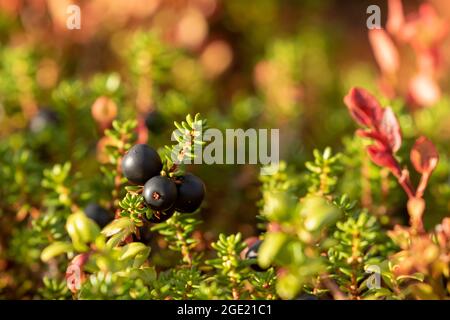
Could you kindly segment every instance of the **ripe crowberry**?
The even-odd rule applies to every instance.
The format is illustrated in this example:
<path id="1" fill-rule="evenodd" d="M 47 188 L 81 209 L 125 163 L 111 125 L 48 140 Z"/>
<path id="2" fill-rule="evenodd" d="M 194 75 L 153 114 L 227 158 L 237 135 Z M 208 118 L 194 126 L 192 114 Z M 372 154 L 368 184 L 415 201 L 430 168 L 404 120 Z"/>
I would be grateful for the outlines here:
<path id="1" fill-rule="evenodd" d="M 165 126 L 166 122 L 162 114 L 159 112 L 155 110 L 156 111 L 152 111 L 147 114 L 145 120 L 145 124 L 148 130 L 153 133 L 158 134 L 162 132 Z"/>
<path id="2" fill-rule="evenodd" d="M 164 222 L 174 215 L 174 211 L 175 213 L 174 209 L 168 209 L 170 210 L 162 211 L 154 211 L 152 216 L 148 221 L 152 223 L 160 223 Z"/>
<path id="3" fill-rule="evenodd" d="M 204 198 L 205 192 L 205 186 L 202 180 L 196 176 L 192 174 L 187 174 L 179 178 L 180 183 L 177 186 L 178 192 L 178 196 L 174 206 L 176 211 L 184 213 L 189 213 L 193 212 L 199 208 Z"/>
<path id="4" fill-rule="evenodd" d="M 136 235 L 138 234 L 133 234 L 133 241 L 136 242 L 141 242 L 145 244 L 150 244 L 153 235 L 148 226 L 144 225 L 144 226 L 138 228 L 138 232 L 139 236 Z"/>
<path id="5" fill-rule="evenodd" d="M 163 176 L 155 176 L 146 182 L 142 194 L 147 205 L 154 210 L 159 211 L 163 211 L 168 209 L 172 207 L 177 197 L 177 189 L 175 184 L 172 180 L 167 177 Z"/>
<path id="6" fill-rule="evenodd" d="M 131 182 L 136 184 L 143 185 L 147 181 L 153 177 L 159 175 L 159 174 L 163 167 L 161 159 L 156 151 L 147 145 L 145 144 L 138 144 L 133 146 L 123 158 L 122 163 L 122 170 L 125 177 Z"/>
<path id="7" fill-rule="evenodd" d="M 37 113 L 31 120 L 29 125 L 30 131 L 34 133 L 38 133 L 41 132 L 47 128 L 52 126 L 56 126 L 59 122 L 59 118 L 58 114 L 54 111 L 50 109 L 45 108 L 41 108 Z"/>
<path id="8" fill-rule="evenodd" d="M 87 217 L 88 217 L 97 223 L 100 228 L 102 228 L 107 225 L 107 224 L 113 220 L 113 216 L 107 210 L 96 203 L 91 203 L 86 206 L 86 207 L 84 211 Z"/>
<path id="9" fill-rule="evenodd" d="M 262 268 L 261 268 L 257 262 L 256 261 L 258 257 L 258 251 L 262 243 L 262 241 L 261 240 L 257 240 L 256 242 L 251 245 L 245 255 L 245 258 L 255 260 L 255 263 L 253 263 L 249 266 L 254 270 L 259 272 L 267 270 Z"/>

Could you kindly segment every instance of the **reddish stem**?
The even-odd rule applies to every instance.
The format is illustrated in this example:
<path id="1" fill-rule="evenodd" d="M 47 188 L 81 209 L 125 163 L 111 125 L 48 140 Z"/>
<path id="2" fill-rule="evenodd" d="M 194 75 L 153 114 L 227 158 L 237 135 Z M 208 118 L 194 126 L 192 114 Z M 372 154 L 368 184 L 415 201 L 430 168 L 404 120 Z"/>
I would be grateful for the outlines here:
<path id="1" fill-rule="evenodd" d="M 417 198 L 423 198 L 423 195 L 427 186 L 430 175 L 428 172 L 424 172 L 421 177 L 417 190 L 416 195 Z"/>
<path id="2" fill-rule="evenodd" d="M 404 169 L 400 174 L 398 172 L 392 171 L 394 175 L 397 179 L 400 185 L 404 190 L 409 198 L 414 198 L 416 193 L 416 192 L 410 180 L 408 170 Z"/>

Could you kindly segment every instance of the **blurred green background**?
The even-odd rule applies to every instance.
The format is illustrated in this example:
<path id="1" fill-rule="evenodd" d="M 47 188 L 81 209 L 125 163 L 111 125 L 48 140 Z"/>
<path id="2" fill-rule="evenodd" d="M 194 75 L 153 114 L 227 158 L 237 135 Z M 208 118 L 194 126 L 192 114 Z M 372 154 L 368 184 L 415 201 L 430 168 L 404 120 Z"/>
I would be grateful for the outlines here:
<path id="1" fill-rule="evenodd" d="M 105 199 L 108 190 L 102 192 L 99 169 L 102 158 L 103 130 L 110 125 L 108 114 L 93 115 L 91 107 L 100 95 L 109 97 L 115 104 L 111 119 L 138 119 L 141 126 L 148 112 L 156 110 L 163 116 L 165 124 L 161 133 L 148 132 L 148 143 L 157 148 L 169 143 L 173 120 L 180 121 L 189 113 L 201 113 L 212 128 L 280 128 L 281 159 L 301 169 L 314 148 L 323 149 L 328 145 L 337 151 L 345 149 L 344 137 L 352 135 L 355 127 L 342 101 L 351 86 L 364 87 L 379 97 L 384 105 L 392 104 L 399 113 L 407 145 L 416 135 L 401 97 L 390 99 L 382 97 L 377 81 L 380 73 L 368 41 L 366 23 L 368 6 L 376 4 L 381 8 L 381 24 L 385 24 L 387 17 L 387 1 L 325 1 L 265 0 L 252 1 L 232 0 L 136 0 L 120 1 L 96 0 L 86 1 L 50 0 L 0 0 L 0 146 L 2 167 L 15 157 L 23 157 L 24 172 L 29 172 L 28 166 L 47 168 L 71 160 L 73 171 L 86 179 L 73 187 L 91 191 L 88 195 L 80 194 L 80 203 Z M 257 234 L 258 202 L 261 196 L 258 181 L 259 167 L 254 165 L 203 165 L 189 168 L 205 181 L 207 188 L 206 202 L 201 213 L 206 239 L 214 239 L 219 232 L 242 232 L 245 237 Z M 449 100 L 445 93 L 449 86 L 448 65 L 440 80 L 443 97 L 433 108 L 418 111 L 419 131 L 438 141 L 442 163 L 434 179 L 441 182 L 433 194 L 437 221 L 449 207 L 449 195 L 447 163 L 450 114 Z M 16 175 L 9 184 L 2 187 L 2 197 L 17 195 L 16 204 L 29 203 L 28 212 L 17 213 L 18 220 L 34 212 L 30 208 L 38 207 L 41 200 L 32 188 L 39 183 L 40 175 L 20 177 Z M 67 8 L 73 2 L 81 7 L 81 30 L 67 30 Z M 342 189 L 358 200 L 361 191 L 350 169 L 342 181 Z M 42 129 L 34 122 L 41 110 L 53 110 L 55 117 L 53 124 Z M 7 213 L 11 210 L 5 201 L 0 213 L 2 238 L 11 233 Z M 444 1 L 431 1 L 445 20 L 450 18 L 450 4 Z M 404 12 L 416 10 L 420 1 L 404 1 Z M 404 195 L 400 192 L 393 196 L 393 207 L 402 206 Z M 444 57 L 448 55 L 448 41 L 443 47 Z M 403 53 L 407 62 L 411 52 Z M 0 178 L 0 183 L 6 184 L 7 180 Z M 5 250 L 5 239 L 0 250 Z"/>

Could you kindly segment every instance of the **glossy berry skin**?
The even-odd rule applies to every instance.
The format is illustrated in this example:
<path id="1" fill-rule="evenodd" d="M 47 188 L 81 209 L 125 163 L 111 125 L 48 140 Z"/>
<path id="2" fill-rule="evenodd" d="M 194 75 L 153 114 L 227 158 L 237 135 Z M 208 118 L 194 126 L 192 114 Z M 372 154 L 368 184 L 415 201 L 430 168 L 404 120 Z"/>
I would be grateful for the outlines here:
<path id="1" fill-rule="evenodd" d="M 267 270 L 262 268 L 261 268 L 257 262 L 256 261 L 258 257 L 258 251 L 262 243 L 262 241 L 260 240 L 258 240 L 249 247 L 247 253 L 246 251 L 245 258 L 248 259 L 254 259 L 256 263 L 253 263 L 249 266 L 254 270 L 260 272 Z"/>
<path id="2" fill-rule="evenodd" d="M 145 124 L 148 130 L 153 133 L 157 134 L 161 133 L 164 129 L 166 123 L 164 118 L 162 114 L 159 112 L 155 110 L 148 113 L 145 118 Z"/>
<path id="3" fill-rule="evenodd" d="M 148 221 L 155 224 L 160 223 L 167 221 L 170 217 L 172 217 L 175 211 L 172 209 L 170 209 L 166 211 L 154 211 L 152 216 Z"/>
<path id="4" fill-rule="evenodd" d="M 112 221 L 114 217 L 112 215 L 110 212 L 96 203 L 91 203 L 86 206 L 86 207 L 84 211 L 87 217 L 91 219 L 96 222 L 99 227 L 102 228 Z"/>
<path id="5" fill-rule="evenodd" d="M 152 209 L 158 211 L 163 211 L 167 210 L 173 206 L 177 197 L 177 189 L 175 183 L 169 178 L 165 176 L 155 176 L 146 182 L 142 194 L 147 205 Z"/>
<path id="6" fill-rule="evenodd" d="M 196 176 L 192 174 L 187 174 L 179 178 L 180 183 L 177 186 L 178 192 L 178 196 L 174 206 L 176 211 L 184 213 L 191 213 L 197 210 L 200 206 L 204 198 L 205 194 L 205 186 L 202 180 Z"/>
<path id="7" fill-rule="evenodd" d="M 159 175 L 159 174 L 163 167 L 161 159 L 156 151 L 152 148 L 145 144 L 138 144 L 133 146 L 123 158 L 122 161 L 122 171 L 125 177 L 131 182 L 139 185 L 143 185 L 147 181 L 153 177 Z"/>

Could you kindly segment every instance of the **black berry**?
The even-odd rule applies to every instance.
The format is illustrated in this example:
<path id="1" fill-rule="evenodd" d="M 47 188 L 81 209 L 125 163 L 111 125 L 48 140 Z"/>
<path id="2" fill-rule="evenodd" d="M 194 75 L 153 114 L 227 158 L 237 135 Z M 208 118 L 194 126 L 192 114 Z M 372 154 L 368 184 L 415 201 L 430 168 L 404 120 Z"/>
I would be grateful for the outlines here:
<path id="1" fill-rule="evenodd" d="M 172 180 L 167 177 L 163 176 L 155 176 L 149 180 L 145 183 L 142 196 L 143 195 L 144 199 L 148 206 L 154 210 L 159 211 L 163 211 L 171 208 L 174 204 L 177 197 L 177 188 L 175 184 Z"/>
<path id="2" fill-rule="evenodd" d="M 154 211 L 152 216 L 148 221 L 152 223 L 160 223 L 164 222 L 170 218 L 171 217 L 172 217 L 175 211 L 172 209 L 168 209 L 170 210 L 162 211 Z"/>
<path id="3" fill-rule="evenodd" d="M 107 225 L 107 224 L 113 220 L 113 217 L 111 213 L 107 210 L 96 203 L 91 203 L 86 206 L 86 207 L 84 211 L 86 215 L 87 216 L 98 224 L 100 228 L 102 228 Z"/>
<path id="4" fill-rule="evenodd" d="M 262 243 L 262 241 L 260 240 L 258 240 L 249 247 L 248 250 L 245 255 L 245 258 L 251 260 L 252 260 L 256 261 L 249 266 L 254 270 L 259 272 L 267 270 L 262 268 L 261 268 L 257 262 L 258 255 L 258 251 Z"/>
<path id="5" fill-rule="evenodd" d="M 133 241 L 137 242 L 141 242 L 145 244 L 150 244 L 150 243 L 152 239 L 152 233 L 149 228 L 148 226 L 141 226 L 143 227 L 139 227 L 138 230 L 139 236 L 138 236 L 135 234 L 133 234 Z"/>
<path id="6" fill-rule="evenodd" d="M 145 120 L 145 124 L 148 130 L 153 133 L 157 134 L 161 133 L 164 129 L 166 124 L 166 122 L 162 114 L 159 112 L 155 110 L 156 111 L 152 111 L 147 114 Z"/>
<path id="7" fill-rule="evenodd" d="M 204 198 L 205 194 L 205 186 L 202 180 L 196 176 L 192 174 L 187 174 L 184 176 L 179 178 L 181 182 L 177 186 L 178 191 L 178 195 L 177 199 L 175 203 L 175 210 L 184 213 L 190 213 L 196 211 L 200 206 Z"/>
<path id="8" fill-rule="evenodd" d="M 153 177 L 159 175 L 159 174 L 163 167 L 162 162 L 157 152 L 146 144 L 138 144 L 133 146 L 123 158 L 122 163 L 122 170 L 125 177 L 131 182 L 136 184 L 143 185 L 147 181 Z"/>
<path id="9" fill-rule="evenodd" d="M 56 126 L 59 122 L 59 118 L 58 114 L 54 111 L 50 109 L 45 108 L 41 108 L 37 113 L 31 120 L 29 125 L 30 131 L 34 133 L 38 133 L 41 132 L 47 128 L 54 126 Z"/>

